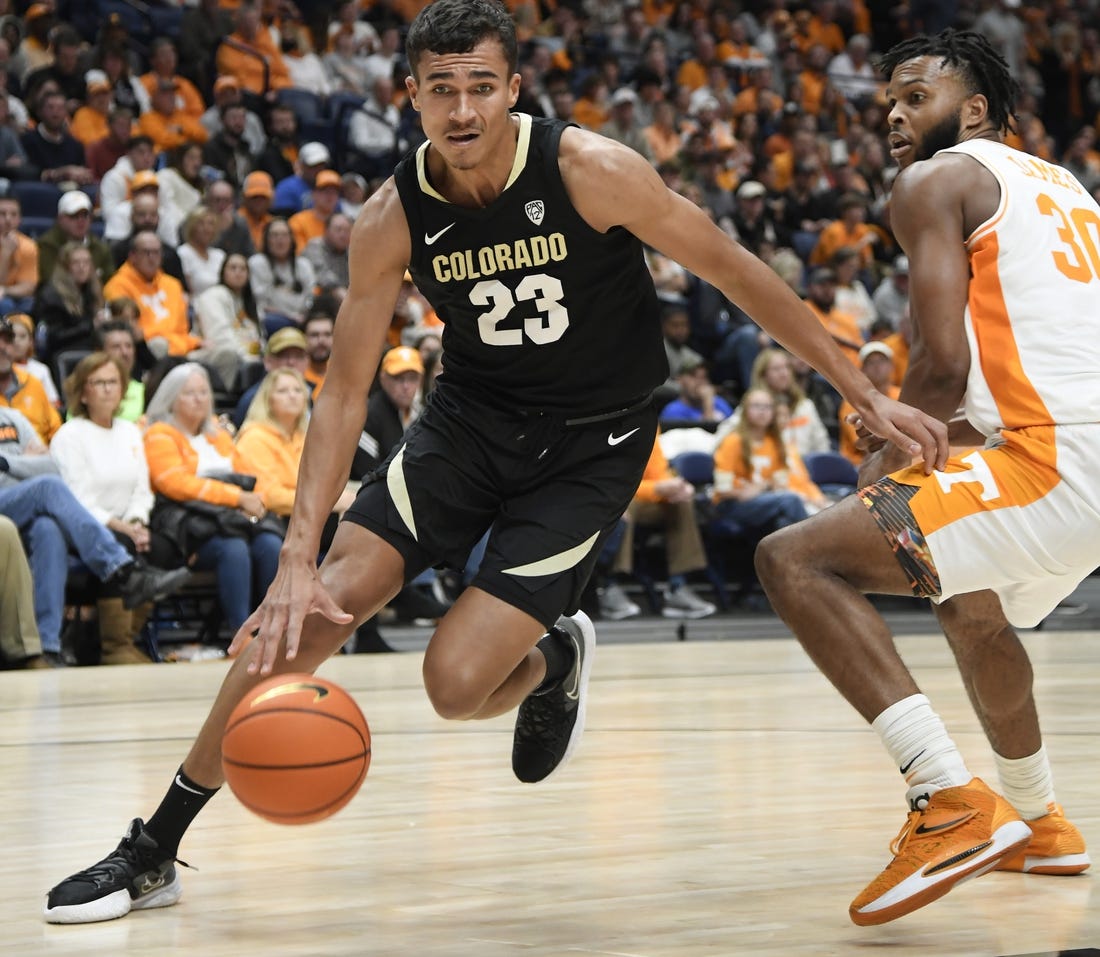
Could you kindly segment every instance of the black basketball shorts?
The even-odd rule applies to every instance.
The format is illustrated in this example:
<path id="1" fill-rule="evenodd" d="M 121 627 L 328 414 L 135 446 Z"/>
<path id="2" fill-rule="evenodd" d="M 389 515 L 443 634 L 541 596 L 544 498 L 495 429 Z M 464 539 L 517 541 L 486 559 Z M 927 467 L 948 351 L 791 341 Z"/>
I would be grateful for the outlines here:
<path id="1" fill-rule="evenodd" d="M 482 398 L 440 387 L 432 393 L 424 411 L 380 468 L 368 478 L 344 518 L 370 529 L 398 550 L 404 558 L 406 583 L 434 564 L 463 568 L 474 545 L 489 531 L 486 553 L 473 584 L 551 627 L 561 614 L 575 611 L 606 534 L 612 531 L 637 489 L 655 442 L 658 414 L 651 402 L 641 401 L 619 411 L 577 419 L 494 406 Z"/>

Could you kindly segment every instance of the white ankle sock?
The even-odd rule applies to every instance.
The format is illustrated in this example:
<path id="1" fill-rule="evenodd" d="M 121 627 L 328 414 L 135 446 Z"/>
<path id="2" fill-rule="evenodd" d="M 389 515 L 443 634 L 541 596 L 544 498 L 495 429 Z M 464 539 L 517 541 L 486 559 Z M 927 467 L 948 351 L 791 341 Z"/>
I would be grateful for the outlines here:
<path id="1" fill-rule="evenodd" d="M 1043 745 L 1035 754 L 1020 759 L 1009 759 L 995 753 L 994 756 L 1004 797 L 1013 805 L 1024 820 L 1033 820 L 1049 813 L 1048 805 L 1056 802 L 1053 786 L 1051 768 Z"/>
<path id="2" fill-rule="evenodd" d="M 931 708 L 928 698 L 921 693 L 896 702 L 876 717 L 872 724 L 908 785 L 906 796 L 911 808 L 919 809 L 926 805 L 931 794 L 941 789 L 967 784 L 974 777 L 967 769 L 959 752 L 947 733 L 942 721 Z"/>

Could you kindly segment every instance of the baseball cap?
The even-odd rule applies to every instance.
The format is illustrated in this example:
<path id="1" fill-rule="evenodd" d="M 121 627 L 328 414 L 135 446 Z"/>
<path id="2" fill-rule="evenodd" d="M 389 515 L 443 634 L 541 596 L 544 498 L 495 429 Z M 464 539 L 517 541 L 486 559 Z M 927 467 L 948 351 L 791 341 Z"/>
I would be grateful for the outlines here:
<path id="1" fill-rule="evenodd" d="M 228 75 L 224 75 L 218 77 L 213 86 L 213 92 L 216 94 L 228 89 L 240 90 L 240 86 L 239 82 L 234 76 Z"/>
<path id="2" fill-rule="evenodd" d="M 858 357 L 861 364 L 866 361 L 869 356 L 876 354 L 880 354 L 892 360 L 894 356 L 893 350 L 884 342 L 875 340 L 867 343 L 859 350 Z"/>
<path id="3" fill-rule="evenodd" d="M 695 91 L 690 98 L 688 113 L 694 115 L 707 110 L 718 110 L 720 107 L 720 103 L 716 97 L 706 88 L 702 88 Z"/>
<path id="4" fill-rule="evenodd" d="M 321 143 L 315 141 L 304 144 L 299 151 L 299 159 L 305 165 L 318 165 L 330 163 L 330 153 L 327 147 Z"/>
<path id="5" fill-rule="evenodd" d="M 269 174 L 263 171 L 255 171 L 248 174 L 244 180 L 242 193 L 244 197 L 261 196 L 272 197 L 274 193 L 274 186 L 272 178 Z"/>
<path id="6" fill-rule="evenodd" d="M 621 87 L 612 94 L 610 101 L 611 106 L 617 106 L 625 104 L 633 104 L 637 102 L 637 95 L 630 87 Z"/>
<path id="7" fill-rule="evenodd" d="M 418 351 L 410 347 L 401 346 L 390 349 L 383 358 L 381 367 L 382 371 L 391 376 L 396 376 L 406 372 L 413 371 L 420 373 L 424 373 L 424 366 Z"/>
<path id="8" fill-rule="evenodd" d="M 69 190 L 62 195 L 58 203 L 58 214 L 71 216 L 83 211 L 92 211 L 92 203 L 90 197 L 81 190 Z"/>
<path id="9" fill-rule="evenodd" d="M 752 199 L 762 197 L 766 195 L 767 191 L 766 187 L 760 182 L 754 180 L 750 180 L 741 184 L 736 193 L 737 197 L 741 199 Z"/>
<path id="10" fill-rule="evenodd" d="M 826 267 L 817 267 L 811 271 L 807 280 L 808 284 L 828 282 L 836 282 L 836 275 L 833 269 Z"/>
<path id="11" fill-rule="evenodd" d="M 143 170 L 135 173 L 130 183 L 130 194 L 132 195 L 142 189 L 150 187 L 159 188 L 157 174 L 151 170 Z"/>
<path id="12" fill-rule="evenodd" d="M 894 261 L 893 266 L 895 274 L 905 275 L 909 275 L 909 261 L 907 256 L 903 255 L 898 255 Z"/>
<path id="13" fill-rule="evenodd" d="M 298 348 L 304 351 L 308 351 L 307 341 L 303 333 L 295 327 L 287 326 L 276 331 L 268 340 L 265 355 L 276 355 L 291 348 Z"/>
<path id="14" fill-rule="evenodd" d="M 314 188 L 319 189 L 330 187 L 340 188 L 341 184 L 340 174 L 332 170 L 326 169 L 319 172 L 316 177 Z"/>
<path id="15" fill-rule="evenodd" d="M 28 22 L 43 16 L 47 16 L 51 13 L 48 5 L 43 3 L 32 3 L 24 15 L 24 21 Z"/>
<path id="16" fill-rule="evenodd" d="M 686 356 L 679 366 L 678 375 L 693 373 L 699 369 L 705 367 L 705 362 L 703 358 L 697 354 Z"/>

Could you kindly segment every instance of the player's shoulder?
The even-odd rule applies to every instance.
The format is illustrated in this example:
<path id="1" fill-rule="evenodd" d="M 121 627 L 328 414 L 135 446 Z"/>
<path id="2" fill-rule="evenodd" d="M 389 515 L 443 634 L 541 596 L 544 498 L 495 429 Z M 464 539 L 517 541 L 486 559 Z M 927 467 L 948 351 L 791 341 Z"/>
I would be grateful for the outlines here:
<path id="1" fill-rule="evenodd" d="M 568 126 L 562 130 L 559 148 L 559 165 L 563 171 L 581 172 L 591 175 L 615 175 L 634 168 L 641 164 L 648 168 L 648 162 L 637 152 L 597 132 L 574 126 Z"/>
<path id="2" fill-rule="evenodd" d="M 927 159 L 912 164 L 897 175 L 891 188 L 891 201 L 894 206 L 907 203 L 922 204 L 937 204 L 962 198 L 978 179 L 990 175 L 979 162 L 964 153 L 942 151 Z"/>

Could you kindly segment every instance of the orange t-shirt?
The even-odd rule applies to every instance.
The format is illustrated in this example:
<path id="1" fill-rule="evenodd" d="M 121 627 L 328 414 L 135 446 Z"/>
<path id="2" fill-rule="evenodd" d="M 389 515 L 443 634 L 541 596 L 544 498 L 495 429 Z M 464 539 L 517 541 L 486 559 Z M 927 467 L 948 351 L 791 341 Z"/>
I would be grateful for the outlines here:
<path id="1" fill-rule="evenodd" d="M 26 417 L 44 443 L 48 444 L 61 425 L 61 420 L 57 410 L 50 402 L 41 382 L 27 371 L 13 367 L 13 375 L 18 385 L 16 392 L 10 399 L 4 394 L 0 392 L 0 403 L 21 413 Z"/>
<path id="2" fill-rule="evenodd" d="M 107 116 L 90 106 L 85 105 L 78 109 L 70 122 L 69 129 L 70 134 L 86 146 L 108 136 L 110 131 Z"/>
<path id="3" fill-rule="evenodd" d="M 238 33 L 230 34 L 230 39 L 254 50 L 260 57 L 247 54 L 223 43 L 218 49 L 216 56 L 216 67 L 219 75 L 230 75 L 237 79 L 242 89 L 262 96 L 264 92 L 264 62 L 268 67 L 268 85 L 270 89 L 280 89 L 292 86 L 289 72 L 281 53 L 275 46 L 267 30 L 261 27 L 251 42 Z"/>
<path id="4" fill-rule="evenodd" d="M 791 445 L 786 446 L 786 466 L 781 456 L 779 444 L 773 436 L 767 435 L 761 440 L 753 443 L 750 453 L 751 470 L 746 469 L 742 456 L 742 437 L 735 431 L 727 435 L 714 452 L 716 486 L 727 481 L 732 481 L 732 488 L 742 487 L 750 483 L 762 483 L 777 491 L 788 490 L 796 493 L 808 501 L 821 501 L 824 497 L 819 488 L 813 483 L 797 450 Z"/>
<path id="5" fill-rule="evenodd" d="M 129 262 L 125 262 L 104 287 L 105 299 L 126 296 L 138 303 L 140 309 L 139 324 L 145 339 L 164 338 L 168 343 L 170 355 L 184 355 L 201 346 L 203 340 L 191 334 L 188 319 L 188 301 L 181 282 L 159 270 L 151 283 L 146 281 Z"/>
<path id="6" fill-rule="evenodd" d="M 296 244 L 296 251 L 300 254 L 309 240 L 315 238 L 323 236 L 325 229 L 325 222 L 312 208 L 300 211 L 289 218 L 288 223 Z"/>
<path id="7" fill-rule="evenodd" d="M 177 102 L 177 110 L 198 119 L 206 109 L 202 96 L 194 85 L 183 76 L 175 75 L 171 80 L 176 84 Z M 147 72 L 140 77 L 140 81 L 151 97 L 156 89 L 160 79 L 159 75 L 153 72 Z"/>
<path id="8" fill-rule="evenodd" d="M 805 303 L 826 329 L 833 337 L 841 351 L 859 368 L 860 364 L 858 353 L 864 342 L 864 337 L 855 318 L 848 314 L 833 308 L 827 313 L 823 312 L 816 304 L 806 299 Z"/>
<path id="9" fill-rule="evenodd" d="M 838 451 L 857 467 L 861 465 L 865 454 L 855 446 L 858 436 L 855 427 L 846 421 L 847 416 L 855 412 L 855 408 L 845 399 L 841 404 L 838 411 L 839 429 L 839 436 Z M 886 394 L 891 398 L 896 400 L 900 394 L 900 387 L 891 384 Z"/>

